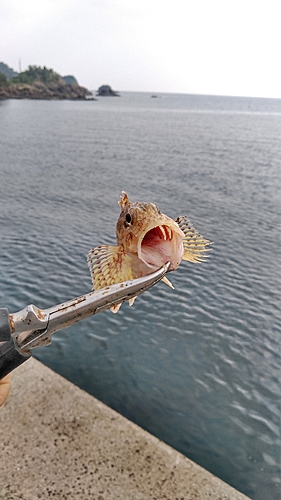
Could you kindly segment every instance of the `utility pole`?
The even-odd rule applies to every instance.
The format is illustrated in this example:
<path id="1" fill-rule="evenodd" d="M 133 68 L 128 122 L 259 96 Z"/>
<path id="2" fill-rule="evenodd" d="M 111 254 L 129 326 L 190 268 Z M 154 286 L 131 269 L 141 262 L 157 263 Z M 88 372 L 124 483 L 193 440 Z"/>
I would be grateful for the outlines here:
<path id="1" fill-rule="evenodd" d="M 19 73 L 23 72 L 22 71 L 21 66 L 21 58 L 19 58 Z"/>

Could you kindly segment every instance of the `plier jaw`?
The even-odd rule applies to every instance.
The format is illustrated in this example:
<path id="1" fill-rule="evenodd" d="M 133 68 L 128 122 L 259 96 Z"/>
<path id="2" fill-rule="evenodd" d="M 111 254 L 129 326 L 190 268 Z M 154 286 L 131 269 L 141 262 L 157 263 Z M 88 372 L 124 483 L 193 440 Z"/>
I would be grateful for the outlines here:
<path id="1" fill-rule="evenodd" d="M 110 286 L 98 291 L 94 291 L 63 303 L 44 310 L 38 308 L 32 304 L 27 306 L 20 311 L 9 315 L 7 309 L 0 309 L 0 378 L 3 377 L 17 366 L 30 357 L 32 348 L 47 345 L 51 343 L 51 336 L 54 332 L 67 327 L 85 318 L 98 313 L 139 295 L 154 285 L 163 278 L 169 269 L 170 263 L 167 263 L 160 269 L 150 275 Z"/>

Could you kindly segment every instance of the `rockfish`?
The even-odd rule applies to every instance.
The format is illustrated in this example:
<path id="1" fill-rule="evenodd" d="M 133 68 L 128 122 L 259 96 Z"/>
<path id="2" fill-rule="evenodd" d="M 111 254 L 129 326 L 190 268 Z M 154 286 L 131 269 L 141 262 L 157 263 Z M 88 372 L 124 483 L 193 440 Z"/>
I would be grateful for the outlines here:
<path id="1" fill-rule="evenodd" d="M 201 236 L 194 228 L 186 216 L 180 216 L 175 220 L 160 212 L 156 205 L 149 203 L 131 202 L 124 190 L 119 202 L 121 209 L 121 213 L 117 222 L 116 228 L 117 246 L 103 245 L 91 249 L 87 258 L 94 291 L 111 285 L 150 274 L 170 261 L 169 271 L 176 270 L 183 259 L 192 262 L 202 262 L 206 256 L 205 253 L 210 242 Z M 112 308 L 112 312 L 117 312 L 121 304 Z M 172 287 L 166 276 L 162 280 Z M 130 305 L 134 302 L 134 298 L 129 301 Z"/>

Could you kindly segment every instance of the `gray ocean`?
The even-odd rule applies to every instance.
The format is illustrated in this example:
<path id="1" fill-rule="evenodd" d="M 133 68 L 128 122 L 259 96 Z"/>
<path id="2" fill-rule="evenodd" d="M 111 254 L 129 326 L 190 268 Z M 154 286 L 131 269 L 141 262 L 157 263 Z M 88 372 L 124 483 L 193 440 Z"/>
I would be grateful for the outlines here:
<path id="1" fill-rule="evenodd" d="M 214 243 L 208 262 L 200 264 L 182 263 L 177 271 L 168 276 L 176 289 L 170 289 L 162 282 L 138 298 L 133 307 L 123 304 L 118 315 L 107 311 L 54 334 L 52 345 L 33 350 L 36 358 L 255 500 L 279 500 L 281 487 L 280 464 L 280 321 L 281 263 L 280 252 L 281 100 L 161 94 L 156 99 L 147 93 L 122 93 L 120 98 L 103 98 L 92 102 L 7 100 L 0 103 L 0 305 L 14 312 L 31 303 L 46 308 L 91 291 L 91 281 L 85 256 L 91 247 L 106 243 L 115 244 L 115 226 L 119 213 L 118 199 L 124 189 L 132 200 L 155 202 L 161 211 L 174 218 L 182 214 L 188 215 L 198 231 Z"/>

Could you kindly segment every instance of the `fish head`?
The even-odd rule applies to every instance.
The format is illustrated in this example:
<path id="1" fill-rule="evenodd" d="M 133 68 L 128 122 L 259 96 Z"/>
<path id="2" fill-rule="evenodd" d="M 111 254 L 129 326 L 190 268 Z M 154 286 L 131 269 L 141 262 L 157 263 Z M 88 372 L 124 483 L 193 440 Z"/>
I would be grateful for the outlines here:
<path id="1" fill-rule="evenodd" d="M 122 245 L 125 252 L 132 254 L 138 258 L 144 266 L 152 270 L 157 269 L 167 262 L 170 262 L 170 270 L 175 270 L 179 265 L 182 259 L 184 252 L 183 242 L 184 234 L 177 223 L 172 219 L 161 212 L 155 204 L 151 203 L 130 202 L 127 195 L 124 191 L 119 203 L 121 208 L 121 213 L 117 222 L 116 230 L 117 244 Z"/>

